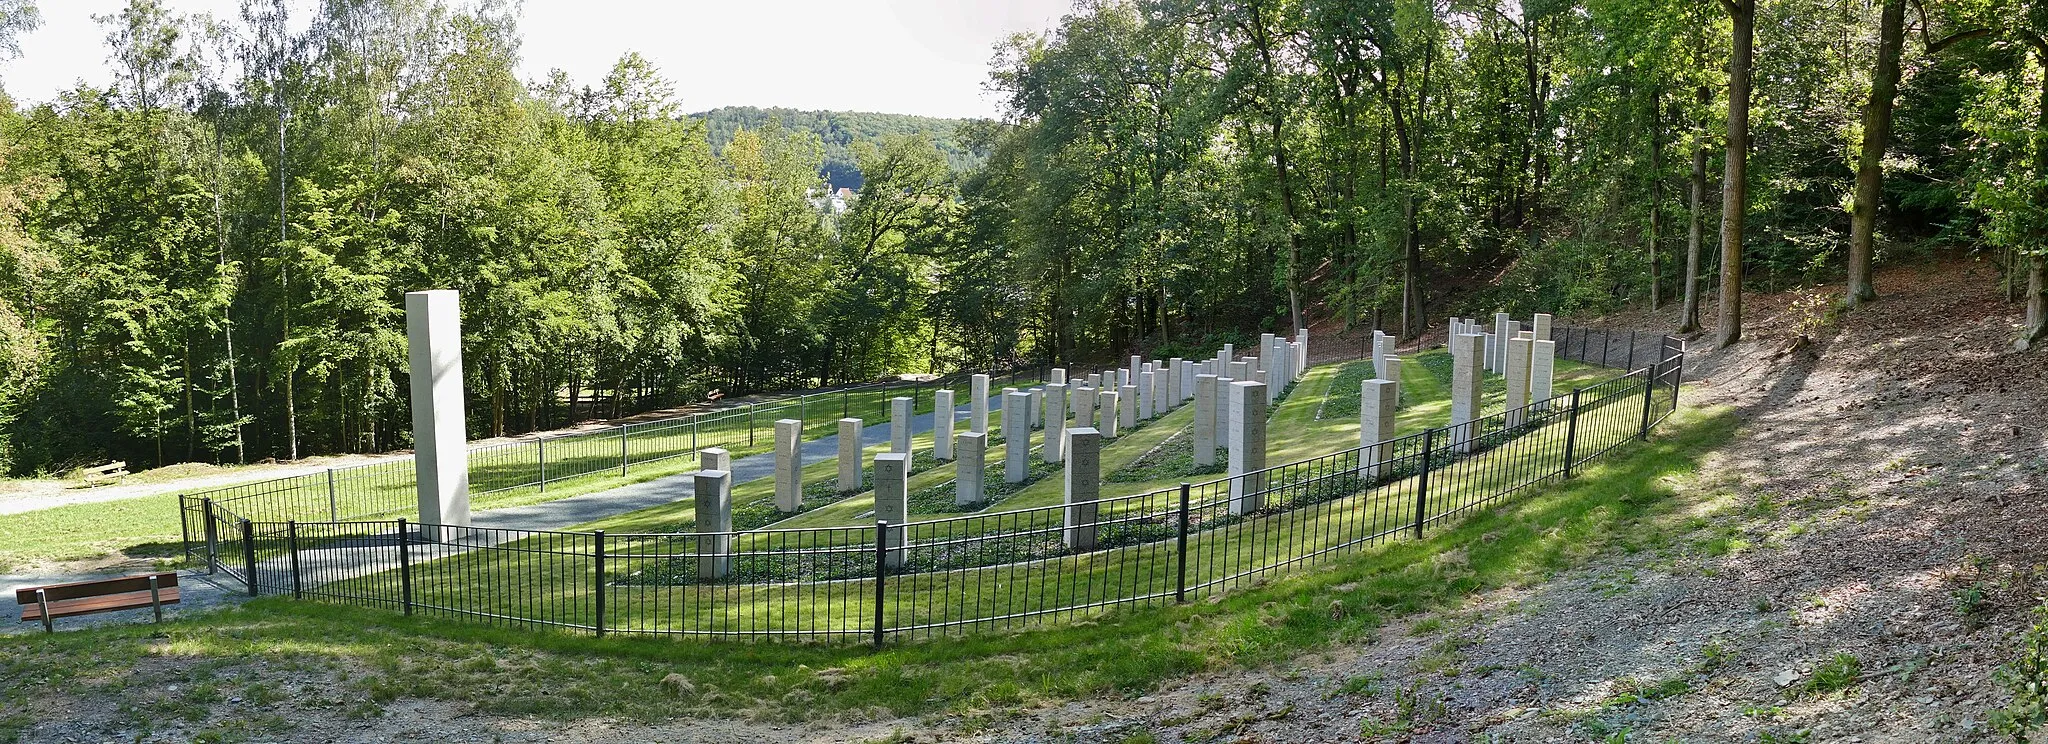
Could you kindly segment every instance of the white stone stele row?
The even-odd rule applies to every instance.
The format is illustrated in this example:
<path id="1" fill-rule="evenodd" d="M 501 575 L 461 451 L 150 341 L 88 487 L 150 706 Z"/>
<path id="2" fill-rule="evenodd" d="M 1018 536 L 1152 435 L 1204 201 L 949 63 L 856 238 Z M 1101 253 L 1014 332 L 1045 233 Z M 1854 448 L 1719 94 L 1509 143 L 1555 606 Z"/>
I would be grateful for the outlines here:
<path id="1" fill-rule="evenodd" d="M 454 290 L 428 290 L 406 294 L 408 348 L 419 517 L 424 524 L 457 527 L 471 524 L 465 435 L 459 296 Z M 1184 358 L 1149 361 L 1132 355 L 1128 377 L 1118 369 L 1118 390 L 1107 390 L 1108 377 L 1091 375 L 1087 387 L 1069 386 L 1065 368 L 1052 370 L 1048 385 L 1028 391 L 1004 390 L 1006 442 L 1005 477 L 1013 483 L 1026 478 L 1025 451 L 1030 429 L 1043 420 L 1048 429 L 1042 457 L 1053 464 L 1071 459 L 1067 422 L 1071 415 L 1092 417 L 1099 401 L 1107 434 L 1166 413 L 1196 397 L 1197 364 Z M 985 455 L 990 375 L 970 376 L 970 435 L 953 435 L 952 391 L 935 391 L 934 456 L 941 460 L 975 458 L 974 473 L 955 482 L 961 504 L 980 501 L 980 461 Z M 1308 329 L 1298 328 L 1292 342 L 1266 333 L 1261 340 L 1263 357 L 1248 358 L 1258 369 L 1252 376 L 1236 374 L 1232 385 L 1273 382 L 1261 391 L 1268 403 L 1278 395 L 1279 382 L 1298 380 L 1308 365 Z M 775 504 L 784 513 L 802 509 L 801 419 L 775 421 L 774 464 Z M 861 487 L 859 435 L 864 422 L 851 418 L 840 419 L 838 488 L 851 491 Z M 899 455 L 906 475 L 911 460 L 914 398 L 898 397 L 891 400 L 890 455 Z M 1237 364 L 1232 344 L 1225 344 L 1207 371 L 1212 376 Z M 700 473 L 725 473 L 729 495 L 730 458 L 723 462 L 700 461 Z M 1263 459 L 1263 414 L 1256 441 Z M 1230 442 L 1250 441 L 1234 430 Z M 1232 446 L 1234 467 L 1240 459 Z"/>
<path id="2" fill-rule="evenodd" d="M 1554 393 L 1555 342 L 1550 338 L 1553 318 L 1550 314 L 1538 313 L 1532 317 L 1529 330 L 1522 330 L 1520 324 L 1507 313 L 1496 313 L 1492 332 L 1476 321 L 1452 317 L 1448 344 L 1454 360 L 1452 387 L 1452 437 L 1460 452 L 1469 451 L 1472 446 L 1472 422 L 1480 417 L 1482 371 L 1490 371 L 1505 376 L 1507 425 L 1512 428 L 1523 424 L 1532 401 L 1539 410 L 1547 407 Z"/>
<path id="3" fill-rule="evenodd" d="M 1027 390 L 1004 388 L 1001 398 L 1005 442 L 1028 442 L 1030 431 L 1041 426 L 1046 430 L 1040 454 L 1046 463 L 1066 462 L 1069 420 L 1111 439 L 1142 421 L 1162 416 L 1192 400 L 1197 401 L 1198 440 L 1206 424 L 1210 450 L 1196 453 L 1199 465 L 1214 465 L 1215 426 L 1229 424 L 1227 411 L 1217 410 L 1217 399 L 1202 407 L 1197 390 L 1205 365 L 1211 378 L 1222 364 L 1248 366 L 1232 378 L 1217 378 L 1225 387 L 1240 381 L 1260 383 L 1268 405 L 1274 401 L 1283 385 L 1265 383 L 1292 382 L 1305 375 L 1309 353 L 1308 330 L 1302 327 L 1291 340 L 1264 333 L 1260 343 L 1265 355 L 1231 362 L 1234 346 L 1226 343 L 1214 360 L 1197 363 L 1184 358 L 1148 361 L 1134 354 L 1127 369 L 1115 370 L 1120 386 L 1114 391 L 1095 387 L 1109 383 L 1105 373 L 1090 374 L 1085 384 L 1070 385 L 1066 368 L 1050 369 L 1047 384 Z M 954 434 L 955 417 L 939 414 L 954 409 L 951 390 L 934 392 L 934 457 L 940 461 L 969 460 L 982 464 L 986 457 L 990 375 L 974 374 L 969 379 L 970 410 L 968 434 Z M 786 419 L 775 422 L 776 507 L 785 514 L 800 511 L 802 502 L 801 420 Z M 866 423 L 855 417 L 839 420 L 837 489 L 850 492 L 862 487 L 860 432 Z M 891 400 L 890 453 L 913 456 L 914 398 L 898 397 Z M 1005 445 L 1003 474 L 1007 483 L 1020 483 L 1029 476 L 1028 447 Z M 970 477 L 956 477 L 956 504 L 979 504 L 986 493 L 978 471 Z M 1100 429 L 1094 425 L 1098 407 L 1101 412 Z M 1262 431 L 1255 440 L 1263 447 Z"/>

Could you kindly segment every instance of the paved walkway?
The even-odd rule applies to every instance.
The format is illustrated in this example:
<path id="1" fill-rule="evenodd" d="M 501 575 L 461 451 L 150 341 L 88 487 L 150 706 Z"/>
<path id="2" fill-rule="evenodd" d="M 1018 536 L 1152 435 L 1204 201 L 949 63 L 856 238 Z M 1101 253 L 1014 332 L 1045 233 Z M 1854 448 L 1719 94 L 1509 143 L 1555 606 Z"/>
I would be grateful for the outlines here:
<path id="1" fill-rule="evenodd" d="M 191 614 L 234 603 L 247 598 L 246 585 L 232 576 L 207 576 L 203 570 L 181 571 L 179 578 L 180 604 L 166 606 L 163 611 L 167 622 L 182 614 Z M 118 573 L 0 574 L 0 586 L 11 590 L 18 587 L 37 586 L 102 579 L 133 573 L 146 573 L 148 569 L 137 569 Z M 103 625 L 152 622 L 153 614 L 149 608 L 70 617 L 56 618 L 53 622 L 56 631 Z M 19 612 L 8 617 L 9 623 L 0 624 L 0 636 L 43 632 L 41 622 L 18 622 Z"/>

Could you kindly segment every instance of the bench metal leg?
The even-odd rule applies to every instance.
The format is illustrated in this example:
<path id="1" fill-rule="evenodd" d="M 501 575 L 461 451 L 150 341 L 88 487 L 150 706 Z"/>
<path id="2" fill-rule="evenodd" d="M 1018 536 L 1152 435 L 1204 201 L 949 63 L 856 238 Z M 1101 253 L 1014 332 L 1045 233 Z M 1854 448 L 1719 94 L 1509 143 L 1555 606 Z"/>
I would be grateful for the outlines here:
<path id="1" fill-rule="evenodd" d="M 155 618 L 155 622 L 159 624 L 163 621 L 163 612 L 160 598 L 159 581 L 156 576 L 151 575 L 148 579 L 151 595 L 151 605 Z"/>
<path id="2" fill-rule="evenodd" d="M 50 610 L 45 590 L 36 589 L 36 597 L 43 626 L 46 633 L 54 633 Z"/>

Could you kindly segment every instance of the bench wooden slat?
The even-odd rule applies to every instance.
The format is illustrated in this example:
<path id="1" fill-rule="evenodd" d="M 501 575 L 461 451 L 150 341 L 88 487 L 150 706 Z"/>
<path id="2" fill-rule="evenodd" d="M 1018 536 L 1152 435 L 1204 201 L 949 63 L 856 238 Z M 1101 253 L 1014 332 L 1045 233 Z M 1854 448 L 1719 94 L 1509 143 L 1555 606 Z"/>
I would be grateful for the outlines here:
<path id="1" fill-rule="evenodd" d="M 51 619 L 118 610 L 150 608 L 152 604 L 150 591 L 145 589 L 138 592 L 128 592 L 61 600 L 53 600 L 49 603 Z M 32 599 L 23 606 L 22 621 L 35 621 L 43 618 L 40 606 Z M 176 587 L 159 590 L 160 603 L 166 605 L 179 603 L 179 593 Z"/>
<path id="2" fill-rule="evenodd" d="M 149 587 L 149 577 L 156 576 L 159 589 L 177 588 L 179 576 L 173 571 L 41 586 L 19 587 L 15 593 L 17 604 L 30 605 L 36 603 L 36 591 L 40 588 L 51 602 L 87 597 L 141 591 L 146 597 Z"/>

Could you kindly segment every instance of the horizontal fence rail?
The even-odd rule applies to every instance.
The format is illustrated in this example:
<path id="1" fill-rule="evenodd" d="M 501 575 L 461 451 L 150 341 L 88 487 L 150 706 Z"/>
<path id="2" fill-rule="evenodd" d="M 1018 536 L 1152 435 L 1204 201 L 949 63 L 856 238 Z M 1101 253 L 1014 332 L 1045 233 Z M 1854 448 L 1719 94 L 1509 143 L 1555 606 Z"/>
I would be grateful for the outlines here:
<path id="1" fill-rule="evenodd" d="M 969 404 L 972 372 L 932 379 L 892 381 L 818 391 L 725 407 L 700 413 L 509 442 L 474 445 L 468 451 L 470 494 L 474 499 L 525 491 L 545 493 L 550 485 L 592 476 L 629 476 L 633 467 L 673 460 L 693 462 L 702 448 L 723 447 L 738 458 L 771 450 L 776 419 L 802 419 L 805 440 L 835 434 L 837 419 L 857 416 L 870 425 L 887 423 L 893 397 L 912 397 L 916 414 L 931 413 L 937 390 L 953 390 L 957 406 Z M 418 517 L 415 460 L 406 456 L 365 464 L 337 467 L 314 473 L 245 483 L 186 494 L 180 498 L 189 513 L 203 500 L 240 517 L 260 521 L 330 522 Z M 991 374 L 991 396 L 1003 388 L 1041 384 L 1052 368 L 1037 365 Z M 188 560 L 201 560 L 202 522 L 187 515 L 182 536 Z"/>
<path id="2" fill-rule="evenodd" d="M 1648 432 L 1676 410 L 1686 352 L 1675 338 L 1643 347 L 1645 366 L 1561 396 L 1469 421 L 1297 462 L 1136 495 L 897 524 L 672 534 L 625 534 L 456 527 L 389 520 L 255 520 L 214 499 L 188 499 L 180 512 L 209 570 L 233 576 L 253 594 L 269 594 L 514 625 L 642 635 L 816 637 L 870 642 L 1057 622 L 1118 608 L 1190 601 L 1392 541 L 1415 538 L 1573 473 Z"/>

